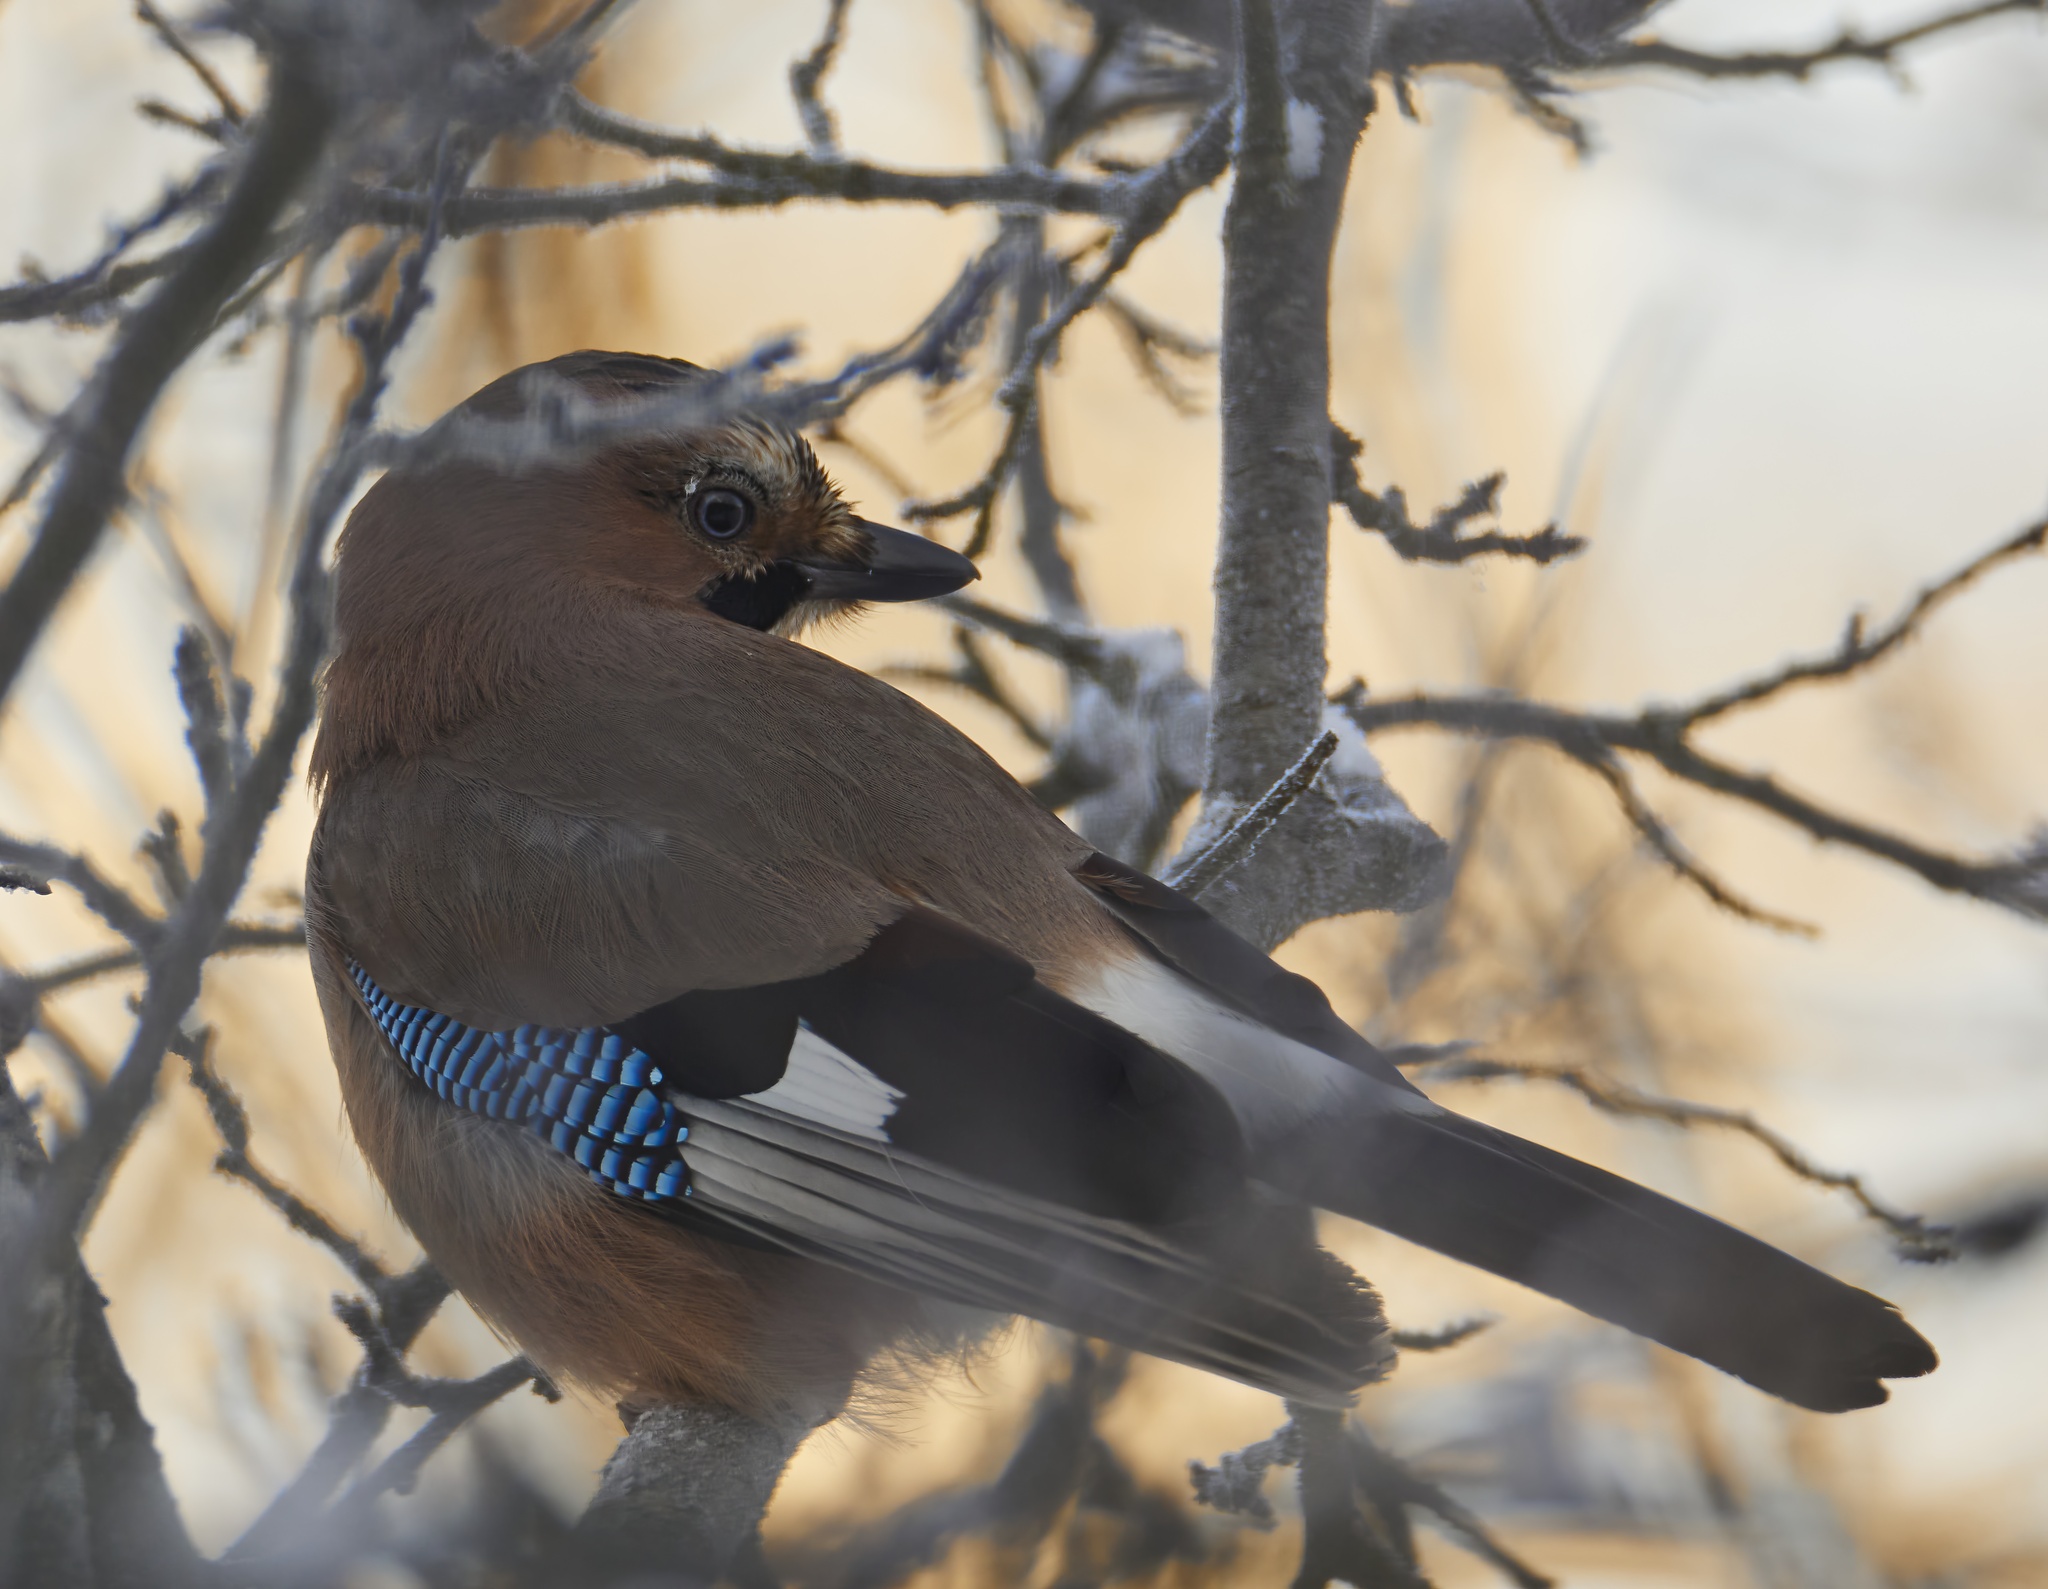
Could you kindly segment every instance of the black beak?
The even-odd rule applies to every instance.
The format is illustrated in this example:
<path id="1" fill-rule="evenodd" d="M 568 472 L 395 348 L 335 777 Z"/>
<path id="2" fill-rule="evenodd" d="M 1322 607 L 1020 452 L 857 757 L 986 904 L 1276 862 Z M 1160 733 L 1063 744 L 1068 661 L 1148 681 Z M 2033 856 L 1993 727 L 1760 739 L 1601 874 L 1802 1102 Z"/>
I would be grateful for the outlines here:
<path id="1" fill-rule="evenodd" d="M 872 551 L 863 562 L 844 562 L 804 559 L 795 563 L 811 583 L 806 596 L 818 599 L 869 602 L 895 602 L 921 600 L 949 594 L 979 577 L 975 565 L 967 558 L 921 536 L 863 520 L 859 524 L 872 540 Z"/>

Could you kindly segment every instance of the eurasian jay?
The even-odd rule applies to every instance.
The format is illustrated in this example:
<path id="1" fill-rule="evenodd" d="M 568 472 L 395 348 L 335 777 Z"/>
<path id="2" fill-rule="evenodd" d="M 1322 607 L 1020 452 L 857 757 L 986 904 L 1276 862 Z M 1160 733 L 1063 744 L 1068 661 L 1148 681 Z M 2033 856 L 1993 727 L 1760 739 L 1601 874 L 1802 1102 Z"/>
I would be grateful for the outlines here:
<path id="1" fill-rule="evenodd" d="M 511 470 L 454 451 L 386 474 L 356 507 L 338 547 L 337 640 L 311 772 L 322 799 L 305 891 L 313 965 L 352 1130 L 400 1216 L 477 1311 L 554 1375 L 632 1400 L 719 1404 L 761 1418 L 838 1405 L 874 1364 L 958 1343 L 976 1320 L 1023 1313 L 1327 1406 L 1384 1370 L 1392 1349 L 1376 1294 L 1314 1241 L 1313 1210 L 1333 1210 L 1535 1288 L 1814 1410 L 1867 1407 L 1937 1358 L 1891 1305 L 1664 1196 L 1436 1105 L 1295 977 L 1170 888 L 1091 849 L 963 734 L 894 688 L 795 641 L 803 625 L 861 602 L 930 598 L 976 577 L 971 562 L 927 540 L 855 517 L 800 436 L 746 419 Z M 673 391 L 702 372 L 665 358 L 584 351 L 501 378 L 450 417 L 513 422 L 564 388 L 598 406 Z"/>

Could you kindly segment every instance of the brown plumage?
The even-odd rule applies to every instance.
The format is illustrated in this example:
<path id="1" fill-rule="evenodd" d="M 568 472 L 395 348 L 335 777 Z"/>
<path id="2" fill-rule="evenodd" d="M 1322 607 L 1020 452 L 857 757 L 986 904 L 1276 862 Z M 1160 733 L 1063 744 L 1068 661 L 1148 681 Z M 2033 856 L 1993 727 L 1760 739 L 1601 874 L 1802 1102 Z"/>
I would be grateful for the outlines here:
<path id="1" fill-rule="evenodd" d="M 1168 890 L 1095 854 L 965 737 L 904 695 L 787 637 L 847 601 L 932 595 L 973 575 L 962 559 L 854 516 L 799 438 L 745 422 L 514 473 L 463 460 L 392 472 L 358 505 L 339 547 L 338 636 L 312 772 L 323 796 L 306 888 L 313 961 L 353 1130 L 403 1219 L 478 1310 L 558 1375 L 634 1399 L 709 1400 L 761 1415 L 837 1406 L 878 1357 L 959 1339 L 968 1315 L 1024 1311 L 1324 1402 L 1383 1372 L 1390 1353 L 1376 1297 L 1313 1244 L 1311 1206 L 1348 1212 L 1546 1290 L 1814 1407 L 1881 1401 L 1883 1377 L 1930 1369 L 1933 1354 L 1887 1305 L 1651 1192 L 1439 1110 L 1336 1018 L 1322 997 Z M 610 1035 L 658 1064 L 657 1091 L 686 1119 L 691 1200 L 637 1202 L 496 1111 L 513 1093 L 465 1094 L 374 1017 L 363 977 L 384 997 L 486 1035 L 532 1025 Z M 691 367 L 641 356 L 584 353 L 543 368 L 602 402 L 690 381 Z M 471 398 L 466 412 L 515 416 L 533 390 L 523 371 Z"/>
<path id="2" fill-rule="evenodd" d="M 802 441 L 749 428 L 515 478 L 466 462 L 382 478 L 352 514 L 339 549 L 338 632 L 311 769 L 324 800 L 308 868 L 308 917 L 316 970 L 353 1131 L 401 1217 L 477 1310 L 554 1372 L 597 1389 L 650 1400 L 703 1398 L 762 1413 L 839 1394 L 883 1345 L 947 1332 L 918 1299 L 814 1262 L 734 1245 L 619 1209 L 574 1166 L 530 1139 L 441 1104 L 395 1064 L 340 968 L 358 956 L 391 992 L 480 1026 L 611 1021 L 695 987 L 738 987 L 824 970 L 852 956 L 912 899 L 949 911 L 1057 976 L 1085 948 L 1129 954 L 1129 940 L 1069 873 L 1091 851 L 970 742 L 895 689 L 800 646 L 712 616 L 697 597 L 737 562 L 682 534 L 663 496 L 708 458 L 743 463 L 765 496 L 761 563 L 798 545 L 857 546 L 855 521 Z M 580 354 L 553 367 L 599 392 L 620 389 L 601 358 Z M 858 737 L 818 736 L 818 722 L 864 724 Z M 470 402 L 499 412 L 511 376 Z"/>

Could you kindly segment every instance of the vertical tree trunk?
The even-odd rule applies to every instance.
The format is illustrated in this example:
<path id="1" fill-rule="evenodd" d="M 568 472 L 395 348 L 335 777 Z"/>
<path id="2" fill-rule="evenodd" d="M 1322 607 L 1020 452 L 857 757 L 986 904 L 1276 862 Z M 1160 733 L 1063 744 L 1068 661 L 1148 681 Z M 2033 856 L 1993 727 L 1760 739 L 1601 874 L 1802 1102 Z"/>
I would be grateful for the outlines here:
<path id="1" fill-rule="evenodd" d="M 1375 0 L 1240 0 L 1237 51 L 1241 118 L 1232 194 L 1226 214 L 1222 362 L 1222 491 L 1220 540 L 1214 578 L 1216 617 L 1204 810 L 1187 853 L 1217 838 L 1293 764 L 1325 728 L 1326 624 L 1331 480 L 1328 331 L 1331 265 L 1355 145 L 1370 110 Z M 1414 908 L 1441 891 L 1444 845 L 1386 787 L 1355 734 L 1317 783 L 1259 845 L 1258 864 L 1227 875 L 1204 894 L 1204 905 L 1268 948 L 1309 920 L 1369 908 Z"/>
<path id="2" fill-rule="evenodd" d="M 1366 74 L 1372 0 L 1293 0 L 1283 44 L 1270 0 L 1243 0 L 1239 63 L 1241 118 L 1235 179 L 1224 225 L 1225 267 L 1222 350 L 1222 492 L 1212 699 L 1219 728 L 1209 743 L 1208 787 L 1211 794 L 1247 804 L 1263 794 L 1321 731 L 1330 504 L 1328 317 L 1331 261 L 1354 147 L 1370 105 Z"/>

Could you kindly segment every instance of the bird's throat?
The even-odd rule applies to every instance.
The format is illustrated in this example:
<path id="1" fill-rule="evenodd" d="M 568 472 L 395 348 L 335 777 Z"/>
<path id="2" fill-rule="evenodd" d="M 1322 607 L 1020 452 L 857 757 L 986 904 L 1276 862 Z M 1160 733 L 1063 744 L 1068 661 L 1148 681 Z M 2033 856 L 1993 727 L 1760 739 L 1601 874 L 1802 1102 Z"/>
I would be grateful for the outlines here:
<path id="1" fill-rule="evenodd" d="M 704 605 L 719 617 L 764 632 L 772 629 L 806 598 L 811 585 L 808 576 L 790 562 L 774 562 L 755 577 L 728 576 L 712 584 L 701 598 Z"/>

